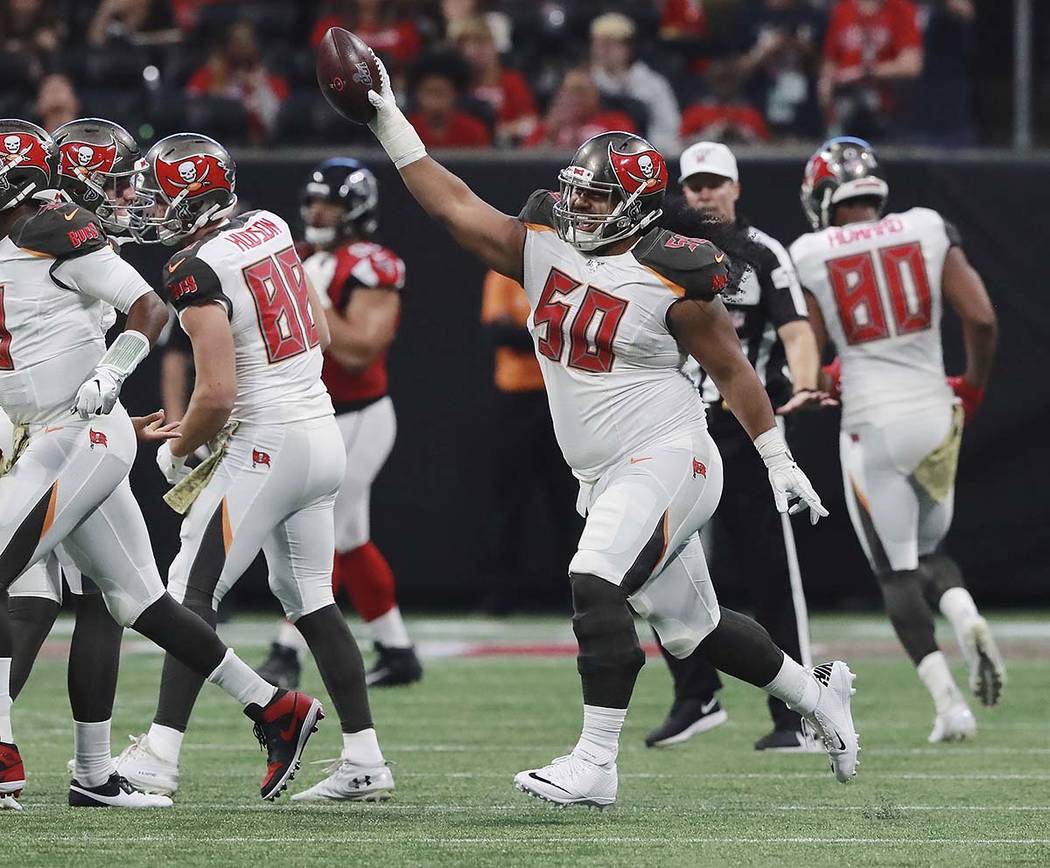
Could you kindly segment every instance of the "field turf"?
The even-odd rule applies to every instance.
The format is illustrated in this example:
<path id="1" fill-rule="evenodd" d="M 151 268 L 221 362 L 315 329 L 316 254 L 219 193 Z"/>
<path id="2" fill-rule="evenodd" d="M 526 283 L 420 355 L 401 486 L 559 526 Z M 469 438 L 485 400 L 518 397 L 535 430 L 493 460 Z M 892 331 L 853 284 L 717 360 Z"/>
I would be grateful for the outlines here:
<path id="1" fill-rule="evenodd" d="M 993 620 L 1009 658 L 1010 680 L 1000 708 L 974 708 L 981 729 L 975 742 L 928 746 L 931 704 L 881 618 L 821 617 L 813 622 L 819 656 L 846 655 L 858 676 L 855 714 L 863 746 L 859 778 L 851 785 L 836 784 L 822 755 L 758 755 L 750 745 L 767 727 L 763 693 L 734 681 L 727 684 L 722 700 L 730 722 L 678 749 L 646 750 L 642 736 L 666 712 L 670 684 L 660 660 L 651 657 L 640 678 L 620 753 L 620 799 L 610 811 L 560 810 L 513 790 L 513 773 L 546 762 L 571 747 L 579 728 L 580 700 L 568 624 L 556 619 L 423 619 L 410 624 L 426 655 L 426 679 L 415 687 L 373 692 L 373 708 L 386 754 L 395 764 L 397 797 L 384 805 L 292 806 L 285 793 L 273 806 L 259 801 L 257 785 L 265 763 L 245 717 L 218 689 L 206 685 L 187 736 L 182 765 L 183 781 L 173 810 L 144 813 L 67 808 L 65 765 L 73 744 L 63 673 L 69 622 L 60 622 L 15 710 L 14 725 L 30 776 L 22 813 L 0 812 L 3 863 L 13 865 L 382 865 L 931 865 L 1050 865 L 1050 618 L 1009 614 Z M 154 710 L 161 658 L 139 641 L 127 642 L 115 715 L 114 742 L 119 751 L 128 733 L 142 733 Z M 296 792 L 323 777 L 324 759 L 337 756 L 341 740 L 333 708 L 290 789 Z M 263 658 L 271 622 L 243 617 L 224 627 L 226 636 L 251 663 Z M 304 687 L 325 697 L 316 670 L 308 668 Z"/>

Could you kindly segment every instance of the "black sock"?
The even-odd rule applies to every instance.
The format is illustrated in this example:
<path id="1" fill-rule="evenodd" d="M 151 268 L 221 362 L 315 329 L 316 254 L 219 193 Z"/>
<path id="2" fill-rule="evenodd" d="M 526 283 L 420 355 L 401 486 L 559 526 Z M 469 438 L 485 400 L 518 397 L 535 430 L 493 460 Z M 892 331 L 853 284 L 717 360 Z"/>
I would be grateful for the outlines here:
<path id="1" fill-rule="evenodd" d="M 935 611 L 939 609 L 940 599 L 947 590 L 957 587 L 965 588 L 965 582 L 958 564 L 953 559 L 946 555 L 940 553 L 921 557 L 919 561 L 919 572 L 925 598 L 931 609 Z"/>
<path id="2" fill-rule="evenodd" d="M 622 589 L 603 579 L 589 574 L 572 574 L 570 578 L 574 608 L 573 627 L 579 647 L 577 660 L 585 705 L 622 709 L 628 707 L 637 677 L 645 659 L 639 643 L 631 612 Z"/>
<path id="3" fill-rule="evenodd" d="M 10 597 L 7 604 L 13 650 L 10 677 L 10 694 L 12 699 L 16 699 L 27 681 L 41 646 L 47 637 L 61 608 L 57 602 L 46 598 L 30 597 Z"/>
<path id="4" fill-rule="evenodd" d="M 700 643 L 699 649 L 709 662 L 722 672 L 759 687 L 765 687 L 776 677 L 783 663 L 785 654 L 773 641 L 766 630 L 753 619 L 732 610 L 722 608 L 719 625 Z"/>
<path id="5" fill-rule="evenodd" d="M 188 595 L 186 606 L 181 605 L 167 593 L 142 614 L 132 627 L 168 651 L 163 666 L 160 695 L 155 723 L 184 732 L 198 694 L 205 680 L 223 660 L 227 649 L 215 633 L 216 614 L 209 602 L 192 601 Z"/>
<path id="6" fill-rule="evenodd" d="M 119 669 L 120 651 L 123 627 L 114 621 L 107 608 L 100 592 L 88 592 L 78 598 L 75 625 L 70 648 L 67 678 L 70 704 L 74 720 L 83 723 L 107 721 L 111 719 Z"/>
<path id="7" fill-rule="evenodd" d="M 352 733 L 373 727 L 367 691 L 363 661 L 357 645 L 338 607 L 332 604 L 300 618 L 295 624 L 305 639 L 314 657 L 326 688 L 338 712 L 343 733 Z"/>
<path id="8" fill-rule="evenodd" d="M 922 585 L 923 576 L 919 570 L 889 571 L 877 575 L 888 615 L 900 642 L 915 665 L 929 654 L 938 650 L 935 638 L 935 626 L 933 614 L 924 596 Z"/>

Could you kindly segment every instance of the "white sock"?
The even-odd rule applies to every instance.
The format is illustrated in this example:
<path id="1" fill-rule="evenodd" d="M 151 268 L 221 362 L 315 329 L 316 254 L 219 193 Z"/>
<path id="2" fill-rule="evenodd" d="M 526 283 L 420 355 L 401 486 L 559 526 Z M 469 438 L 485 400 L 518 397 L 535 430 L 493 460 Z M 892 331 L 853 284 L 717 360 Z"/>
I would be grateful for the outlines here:
<path id="1" fill-rule="evenodd" d="M 368 766 L 382 766 L 385 760 L 379 745 L 375 729 L 369 728 L 358 732 L 342 734 L 343 744 L 341 758 L 350 760 L 359 765 Z"/>
<path id="2" fill-rule="evenodd" d="M 627 709 L 621 709 L 584 705 L 584 720 L 582 734 L 572 752 L 575 756 L 600 765 L 605 765 L 615 761 L 618 754 L 619 737 L 626 718 Z"/>
<path id="3" fill-rule="evenodd" d="M 957 636 L 961 637 L 969 625 L 980 616 L 972 596 L 967 589 L 960 587 L 953 587 L 944 592 L 939 601 L 939 608 L 941 612 L 951 625 Z"/>
<path id="4" fill-rule="evenodd" d="M 150 749 L 161 759 L 178 765 L 184 733 L 173 728 L 152 722 L 147 736 Z"/>
<path id="5" fill-rule="evenodd" d="M 278 689 L 267 682 L 239 658 L 232 649 L 227 649 L 224 658 L 207 679 L 221 688 L 245 707 L 251 704 L 256 704 L 262 707 L 269 703 Z"/>
<path id="6" fill-rule="evenodd" d="M 115 771 L 111 748 L 111 720 L 100 722 L 74 722 L 74 777 L 81 784 L 88 787 L 102 786 Z"/>
<path id="7" fill-rule="evenodd" d="M 805 716 L 812 714 L 816 707 L 820 694 L 820 685 L 810 670 L 803 667 L 785 653 L 780 670 L 771 682 L 763 687 L 766 692 L 782 701 L 790 708 Z"/>
<path id="8" fill-rule="evenodd" d="M 304 652 L 307 648 L 306 642 L 302 635 L 294 625 L 286 619 L 281 622 L 276 642 L 280 645 L 293 650 L 299 655 Z"/>
<path id="9" fill-rule="evenodd" d="M 387 612 L 375 619 L 366 623 L 373 639 L 383 645 L 390 648 L 406 648 L 411 647 L 411 642 L 398 607 L 394 606 Z"/>
<path id="10" fill-rule="evenodd" d="M 930 693 L 934 703 L 937 714 L 945 713 L 953 706 L 964 701 L 949 668 L 947 661 L 942 652 L 936 651 L 925 656 L 917 666 L 917 672 L 920 678 Z"/>
<path id="11" fill-rule="evenodd" d="M 7 743 L 14 743 L 11 718 L 12 700 L 10 694 L 10 680 L 11 658 L 0 658 L 0 742 Z"/>

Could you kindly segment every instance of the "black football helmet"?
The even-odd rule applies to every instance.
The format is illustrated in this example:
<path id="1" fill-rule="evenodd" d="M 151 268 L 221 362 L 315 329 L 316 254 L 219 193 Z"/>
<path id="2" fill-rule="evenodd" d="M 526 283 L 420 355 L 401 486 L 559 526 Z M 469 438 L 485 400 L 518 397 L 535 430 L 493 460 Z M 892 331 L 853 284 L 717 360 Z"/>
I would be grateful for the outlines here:
<path id="1" fill-rule="evenodd" d="M 98 118 L 86 118 L 68 122 L 55 130 L 53 137 L 59 151 L 58 186 L 73 201 L 96 214 L 107 231 L 118 236 L 134 236 L 142 231 L 154 201 L 153 197 L 136 189 L 132 178 L 144 169 L 144 160 L 138 143 L 126 129 L 114 122 Z"/>
<path id="2" fill-rule="evenodd" d="M 878 200 L 880 213 L 888 196 L 889 187 L 882 175 L 873 147 L 863 139 L 851 137 L 838 137 L 825 142 L 807 163 L 800 193 L 802 208 L 815 231 L 824 228 L 831 224 L 833 206 L 850 199 L 868 197 Z"/>
<path id="3" fill-rule="evenodd" d="M 357 159 L 338 157 L 326 160 L 314 168 L 307 183 L 303 187 L 300 198 L 305 240 L 314 246 L 326 246 L 338 240 L 355 237 L 366 238 L 373 236 L 378 227 L 378 187 L 375 175 Z M 309 225 L 308 205 L 315 200 L 322 200 L 342 207 L 344 212 L 338 227 L 321 227 Z"/>
<path id="4" fill-rule="evenodd" d="M 668 169 L 662 156 L 645 138 L 626 132 L 609 132 L 594 136 L 581 145 L 568 165 L 559 172 L 560 199 L 553 207 L 554 224 L 560 237 L 581 251 L 591 251 L 640 232 L 660 217 L 668 180 Z M 575 209 L 574 199 L 583 191 L 608 196 L 608 207 L 604 214 Z"/>
<path id="5" fill-rule="evenodd" d="M 235 182 L 235 163 L 226 148 L 210 137 L 196 133 L 179 133 L 167 137 L 154 144 L 146 155 L 143 170 L 136 182 L 137 189 L 155 200 L 154 215 L 146 219 L 144 230 L 135 237 L 141 242 L 175 245 L 204 226 L 228 217 L 236 207 Z"/>
<path id="6" fill-rule="evenodd" d="M 54 140 L 44 129 L 30 122 L 19 119 L 1 119 L 0 124 L 0 211 L 16 207 L 32 196 L 54 187 L 57 183 L 57 150 Z"/>

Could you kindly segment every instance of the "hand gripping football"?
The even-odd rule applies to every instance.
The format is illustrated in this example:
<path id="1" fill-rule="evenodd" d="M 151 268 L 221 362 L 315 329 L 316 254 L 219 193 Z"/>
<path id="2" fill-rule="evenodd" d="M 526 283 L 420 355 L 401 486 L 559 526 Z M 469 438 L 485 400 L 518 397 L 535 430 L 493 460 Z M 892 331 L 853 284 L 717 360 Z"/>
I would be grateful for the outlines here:
<path id="1" fill-rule="evenodd" d="M 340 27 L 332 27 L 326 33 L 318 46 L 316 60 L 316 73 L 319 86 L 328 103 L 339 113 L 347 119 L 360 124 L 366 124 L 375 117 L 376 110 L 370 103 L 367 95 L 369 90 L 381 91 L 381 76 L 376 59 L 370 48 L 352 32 Z"/>

